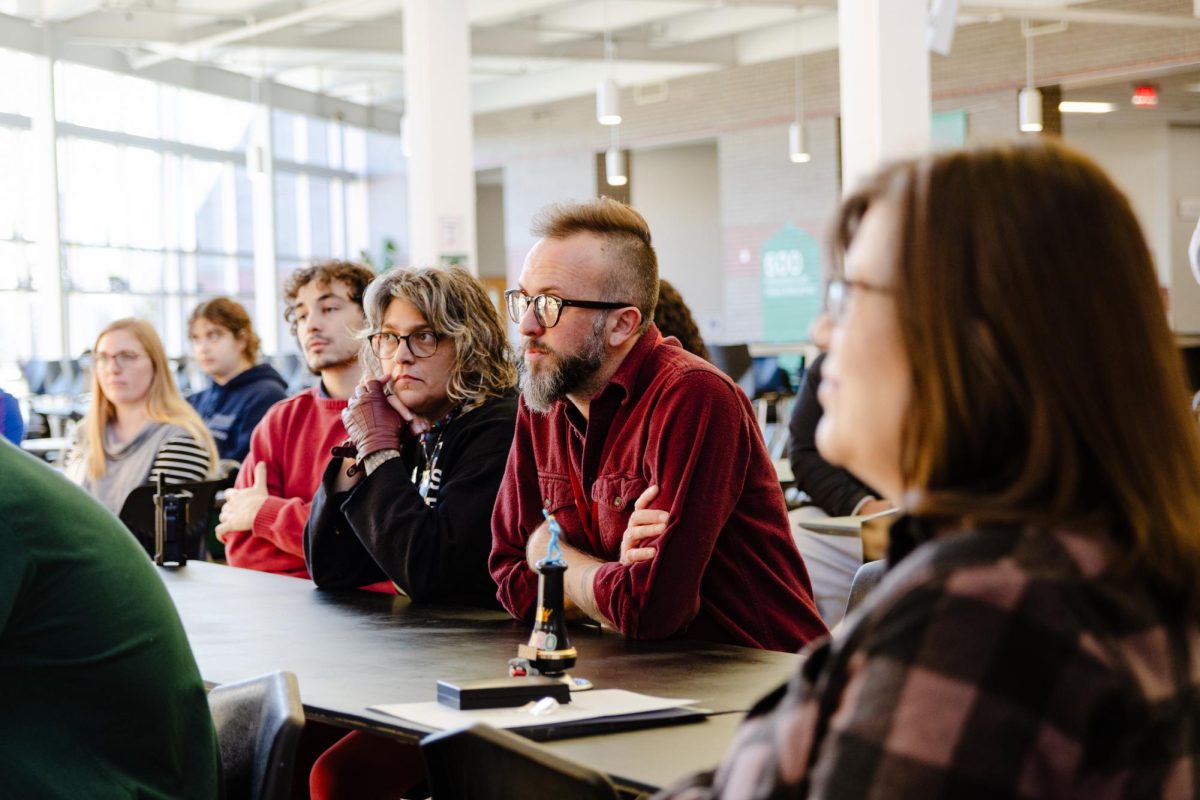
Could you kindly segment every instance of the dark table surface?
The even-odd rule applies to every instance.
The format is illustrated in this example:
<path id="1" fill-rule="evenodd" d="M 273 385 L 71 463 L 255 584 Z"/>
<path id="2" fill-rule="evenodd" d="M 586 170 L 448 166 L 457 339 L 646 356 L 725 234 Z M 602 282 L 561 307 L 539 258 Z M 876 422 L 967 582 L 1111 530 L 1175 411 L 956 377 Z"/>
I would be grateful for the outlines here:
<path id="1" fill-rule="evenodd" d="M 507 674 L 507 662 L 529 635 L 529 625 L 513 621 L 504 612 L 440 605 L 414 605 L 404 598 L 357 591 L 333 592 L 316 589 L 311 581 L 193 561 L 184 568 L 159 570 L 180 614 L 205 682 L 216 685 L 283 669 L 296 673 L 308 717 L 412 741 L 429 731 L 412 723 L 367 709 L 372 705 L 436 700 L 436 680 L 501 677 Z M 637 642 L 607 631 L 573 625 L 570 632 L 580 660 L 571 674 L 590 679 L 597 688 L 620 688 L 643 693 L 694 698 L 711 712 L 738 717 L 758 698 L 791 675 L 799 660 L 795 655 L 689 641 Z M 647 789 L 690 770 L 713 766 L 729 739 L 735 721 L 715 717 L 697 724 L 556 742 L 548 747 L 614 776 L 623 784 Z M 676 750 L 670 759 L 656 757 L 657 743 Z M 579 757 L 594 751 L 599 760 Z"/>

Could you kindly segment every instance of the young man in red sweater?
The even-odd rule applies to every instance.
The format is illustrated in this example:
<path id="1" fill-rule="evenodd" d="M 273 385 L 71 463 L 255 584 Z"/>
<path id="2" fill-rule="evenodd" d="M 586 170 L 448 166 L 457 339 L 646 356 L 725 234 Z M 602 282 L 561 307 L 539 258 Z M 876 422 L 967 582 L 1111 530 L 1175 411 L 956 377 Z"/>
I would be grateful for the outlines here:
<path id="1" fill-rule="evenodd" d="M 321 378 L 318 385 L 272 406 L 253 432 L 248 455 L 221 511 L 217 534 L 224 543 L 230 565 L 307 578 L 303 547 L 303 533 L 312 501 L 333 448 L 347 438 L 341 415 L 361 376 L 357 332 L 364 327 L 363 294 L 374 273 L 366 267 L 352 262 L 328 261 L 295 271 L 285 285 L 285 319 L 290 322 L 309 369 Z"/>

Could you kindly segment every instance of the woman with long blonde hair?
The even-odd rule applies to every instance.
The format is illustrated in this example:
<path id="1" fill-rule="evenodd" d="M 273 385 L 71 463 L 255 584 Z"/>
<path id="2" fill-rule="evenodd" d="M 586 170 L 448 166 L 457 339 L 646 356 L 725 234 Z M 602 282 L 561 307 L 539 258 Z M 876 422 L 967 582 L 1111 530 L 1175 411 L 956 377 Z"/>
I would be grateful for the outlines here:
<path id="1" fill-rule="evenodd" d="M 91 404 L 80 426 L 75 446 L 67 459 L 66 475 L 117 514 L 131 490 L 162 475 L 167 484 L 205 480 L 215 469 L 218 459 L 215 443 L 198 415 L 178 392 L 161 341 L 151 325 L 142 319 L 126 318 L 111 323 L 101 331 L 92 350 Z"/>

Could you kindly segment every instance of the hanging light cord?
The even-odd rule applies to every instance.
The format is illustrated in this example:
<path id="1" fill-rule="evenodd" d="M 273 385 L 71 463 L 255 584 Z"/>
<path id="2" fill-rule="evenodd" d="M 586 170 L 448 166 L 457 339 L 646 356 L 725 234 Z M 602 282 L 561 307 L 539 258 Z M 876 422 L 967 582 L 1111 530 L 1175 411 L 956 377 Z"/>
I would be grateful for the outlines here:
<path id="1" fill-rule="evenodd" d="M 795 49 L 794 64 L 795 118 L 796 122 L 802 122 L 803 116 L 803 74 L 802 55 L 800 43 L 800 26 L 798 21 L 794 29 L 795 33 L 794 40 Z"/>
<path id="2" fill-rule="evenodd" d="M 1034 60 L 1033 57 L 1033 39 L 1028 30 L 1024 31 L 1026 43 L 1026 85 L 1028 89 L 1033 87 Z"/>

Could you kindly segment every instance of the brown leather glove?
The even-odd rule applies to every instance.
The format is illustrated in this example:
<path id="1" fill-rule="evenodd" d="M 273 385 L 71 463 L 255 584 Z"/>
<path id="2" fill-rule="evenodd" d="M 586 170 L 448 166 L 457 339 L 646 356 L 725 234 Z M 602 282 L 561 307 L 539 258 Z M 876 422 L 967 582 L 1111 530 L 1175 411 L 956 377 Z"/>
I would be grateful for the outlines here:
<path id="1" fill-rule="evenodd" d="M 342 413 L 342 419 L 350 440 L 356 446 L 358 462 L 375 452 L 387 449 L 400 450 L 400 429 L 404 419 L 387 401 L 382 382 L 370 379 Z"/>

